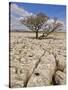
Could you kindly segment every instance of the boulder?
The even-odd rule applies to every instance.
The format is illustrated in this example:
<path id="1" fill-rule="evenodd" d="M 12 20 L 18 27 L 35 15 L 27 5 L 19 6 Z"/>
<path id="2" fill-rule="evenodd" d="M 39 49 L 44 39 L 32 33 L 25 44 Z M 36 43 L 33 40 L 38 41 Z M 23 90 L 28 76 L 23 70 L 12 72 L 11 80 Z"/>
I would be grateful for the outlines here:
<path id="1" fill-rule="evenodd" d="M 64 72 L 58 70 L 55 74 L 55 81 L 57 85 L 62 85 L 66 84 L 66 76 Z"/>
<path id="2" fill-rule="evenodd" d="M 63 71 L 66 66 L 66 58 L 65 57 L 61 55 L 57 55 L 56 59 L 57 61 L 57 69 Z"/>
<path id="3" fill-rule="evenodd" d="M 52 79 L 52 77 L 55 71 L 56 66 L 55 59 L 53 55 L 48 53 L 47 51 L 45 54 L 45 55 L 40 58 L 42 60 L 40 62 L 33 73 L 27 85 L 28 87 L 39 86 L 44 86 L 51 85 Z"/>

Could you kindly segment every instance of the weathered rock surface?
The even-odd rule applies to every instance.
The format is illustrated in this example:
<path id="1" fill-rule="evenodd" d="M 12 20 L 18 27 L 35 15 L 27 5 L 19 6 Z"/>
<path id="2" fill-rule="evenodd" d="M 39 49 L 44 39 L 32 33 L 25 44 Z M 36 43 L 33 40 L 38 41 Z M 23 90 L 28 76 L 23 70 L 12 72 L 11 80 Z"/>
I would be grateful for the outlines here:
<path id="1" fill-rule="evenodd" d="M 53 73 L 54 75 L 56 65 L 55 60 L 53 55 L 48 53 L 47 51 L 44 55 L 45 56 L 43 56 L 40 58 L 41 60 L 39 64 L 36 68 L 33 74 L 32 75 L 32 76 L 29 81 L 27 86 L 44 86 L 51 85 L 52 79 Z"/>
<path id="2" fill-rule="evenodd" d="M 66 66 L 66 57 L 65 57 L 61 55 L 57 55 L 56 59 L 57 61 L 57 69 L 63 71 Z"/>
<path id="3" fill-rule="evenodd" d="M 55 81 L 57 85 L 62 85 L 66 84 L 66 77 L 65 73 L 61 72 L 62 71 L 57 71 L 55 75 Z"/>
<path id="4" fill-rule="evenodd" d="M 57 37 L 56 38 L 58 39 L 40 39 L 42 40 L 37 39 L 37 40 L 30 37 L 32 36 L 33 38 L 34 34 L 32 33 L 18 33 L 20 32 L 16 33 L 14 32 L 13 34 L 11 31 L 10 36 L 11 36 L 10 41 L 10 87 L 26 87 L 43 86 L 52 85 L 53 83 L 53 79 L 52 81 L 53 76 L 55 76 L 55 80 L 57 81 L 54 81 L 60 85 L 61 84 L 65 84 L 66 70 L 66 54 L 65 37 L 65 33 L 57 33 Z M 60 70 L 58 71 L 56 72 L 57 71 L 55 70 Z M 55 75 L 55 72 L 57 73 Z"/>

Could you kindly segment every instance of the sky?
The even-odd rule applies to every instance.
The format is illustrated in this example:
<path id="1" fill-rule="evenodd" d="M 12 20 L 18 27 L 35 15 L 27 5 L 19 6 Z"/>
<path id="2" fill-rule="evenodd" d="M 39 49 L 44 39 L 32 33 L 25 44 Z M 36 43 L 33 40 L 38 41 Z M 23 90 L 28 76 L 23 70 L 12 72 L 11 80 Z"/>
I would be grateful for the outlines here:
<path id="1" fill-rule="evenodd" d="M 11 19 L 12 23 L 11 21 L 12 27 L 14 22 L 15 22 L 13 18 L 13 17 L 16 18 L 17 22 L 20 18 L 23 18 L 27 16 L 34 15 L 32 14 L 37 14 L 38 12 L 42 12 L 43 13 L 51 18 L 56 17 L 60 20 L 64 22 L 66 25 L 66 6 L 62 5 L 54 5 L 44 4 L 40 4 L 26 3 L 12 2 L 11 5 L 11 17 L 12 21 Z M 19 21 L 20 27 L 21 25 Z M 14 24 L 14 26 L 15 26 L 15 25 Z M 18 24 L 18 26 L 19 26 L 19 25 Z M 22 27 L 21 26 L 21 28 L 22 28 Z"/>

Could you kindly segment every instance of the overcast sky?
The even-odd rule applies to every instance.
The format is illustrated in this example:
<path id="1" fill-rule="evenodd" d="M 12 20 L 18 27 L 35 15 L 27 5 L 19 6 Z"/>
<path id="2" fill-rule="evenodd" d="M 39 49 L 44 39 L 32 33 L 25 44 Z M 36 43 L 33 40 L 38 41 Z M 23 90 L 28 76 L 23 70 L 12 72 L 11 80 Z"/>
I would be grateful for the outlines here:
<path id="1" fill-rule="evenodd" d="M 11 18 L 10 16 L 11 20 L 11 29 L 29 29 L 27 27 L 21 24 L 19 20 L 22 18 L 22 19 L 27 16 L 29 16 L 35 14 L 39 12 L 42 12 L 52 18 L 55 17 L 56 17 L 63 22 L 64 22 L 65 25 L 66 23 L 66 6 L 62 5 L 55 5 L 43 4 L 39 4 L 25 3 L 21 3 L 17 2 L 19 3 L 15 2 L 12 2 L 11 5 L 11 10 L 10 8 L 11 12 L 10 14 Z"/>

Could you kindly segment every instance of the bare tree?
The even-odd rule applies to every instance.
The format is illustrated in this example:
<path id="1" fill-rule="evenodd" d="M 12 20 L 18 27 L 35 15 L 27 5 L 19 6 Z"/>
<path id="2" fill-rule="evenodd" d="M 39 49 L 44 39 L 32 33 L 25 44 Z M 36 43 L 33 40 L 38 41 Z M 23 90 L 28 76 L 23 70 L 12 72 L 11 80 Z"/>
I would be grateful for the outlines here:
<path id="1" fill-rule="evenodd" d="M 38 39 L 38 32 L 41 28 L 41 27 L 44 23 L 45 22 L 48 20 L 48 16 L 47 16 L 42 13 L 39 13 L 35 16 L 31 16 L 23 20 L 21 20 L 21 24 L 22 23 L 28 27 L 32 30 L 36 32 L 36 39 Z"/>
<path id="2" fill-rule="evenodd" d="M 45 28 L 43 30 L 43 35 L 39 37 L 41 38 L 45 37 L 45 38 L 52 33 L 58 31 L 62 30 L 63 26 L 64 27 L 63 23 L 57 21 L 59 20 L 56 18 L 55 18 L 52 20 L 54 21 L 49 24 L 46 22 L 47 23 L 43 23 L 45 24 Z"/>

